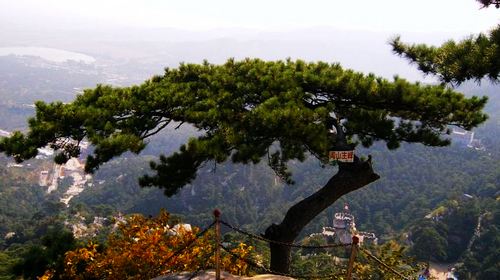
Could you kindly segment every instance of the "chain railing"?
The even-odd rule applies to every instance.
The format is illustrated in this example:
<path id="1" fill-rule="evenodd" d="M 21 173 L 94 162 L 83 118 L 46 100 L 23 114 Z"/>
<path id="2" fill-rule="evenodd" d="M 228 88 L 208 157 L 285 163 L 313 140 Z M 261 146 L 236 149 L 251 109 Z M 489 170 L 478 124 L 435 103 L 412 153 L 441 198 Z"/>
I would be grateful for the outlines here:
<path id="1" fill-rule="evenodd" d="M 233 230 L 237 232 L 247 236 L 253 239 L 255 239 L 269 243 L 274 244 L 280 245 L 288 247 L 306 249 L 323 249 L 332 248 L 345 247 L 349 247 L 353 244 L 350 243 L 342 244 L 337 244 L 317 245 L 315 246 L 298 244 L 296 243 L 291 243 L 283 242 L 266 238 L 262 236 L 248 232 L 247 232 L 228 223 L 220 219 L 220 223 Z"/>
<path id="2" fill-rule="evenodd" d="M 221 224 L 233 231 L 237 232 L 250 238 L 250 239 L 262 241 L 271 244 L 275 244 L 291 248 L 306 249 L 328 249 L 344 247 L 345 248 L 350 247 L 355 250 L 355 246 L 357 249 L 357 244 L 350 243 L 344 244 L 343 243 L 322 245 L 307 245 L 285 242 L 269 239 L 263 236 L 252 233 L 232 225 L 229 223 L 224 221 L 219 218 L 220 212 L 216 212 L 216 222 Z M 334 279 L 347 274 L 348 268 L 343 268 L 338 272 L 323 275 L 313 274 L 308 274 L 286 273 L 274 271 L 248 258 L 244 258 L 234 253 L 222 244 L 219 243 L 222 249 L 234 257 L 246 263 L 253 268 L 266 273 L 301 279 Z"/>
<path id="3" fill-rule="evenodd" d="M 359 250 L 369 258 L 373 260 L 380 266 L 404 280 L 410 279 L 395 269 L 388 265 L 365 249 L 359 247 L 359 238 L 354 235 L 352 243 L 344 244 L 336 244 L 318 245 L 314 246 L 283 242 L 266 238 L 263 236 L 252 233 L 232 225 L 220 219 L 220 210 L 214 210 L 214 221 L 208 226 L 197 234 L 180 248 L 175 251 L 166 261 L 167 262 L 179 255 L 193 245 L 195 241 L 201 237 L 215 226 L 215 248 L 205 255 L 210 255 L 215 253 L 216 269 L 216 280 L 220 280 L 220 249 L 257 270 L 266 273 L 302 279 L 336 279 L 337 277 L 344 276 L 349 280 L 353 280 L 353 268 L 357 253 Z M 301 274 L 285 273 L 274 271 L 255 261 L 248 257 L 244 257 L 235 253 L 230 249 L 221 243 L 220 229 L 220 225 L 223 225 L 229 229 L 244 235 L 254 240 L 262 241 L 271 244 L 276 244 L 292 248 L 307 249 L 324 249 L 346 247 L 351 247 L 351 252 L 348 267 L 340 269 L 340 271 L 332 274 L 323 275 Z M 196 277 L 203 268 L 201 267 L 191 275 L 189 279 Z"/>

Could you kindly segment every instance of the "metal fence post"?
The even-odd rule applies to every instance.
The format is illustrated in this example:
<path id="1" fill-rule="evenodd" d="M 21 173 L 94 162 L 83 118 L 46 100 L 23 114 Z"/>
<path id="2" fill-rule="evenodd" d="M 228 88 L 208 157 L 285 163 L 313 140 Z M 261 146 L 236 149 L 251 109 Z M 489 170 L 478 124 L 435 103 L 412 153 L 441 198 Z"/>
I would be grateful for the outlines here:
<path id="1" fill-rule="evenodd" d="M 348 266 L 347 276 L 347 280 L 352 280 L 352 272 L 355 259 L 356 258 L 359 241 L 359 237 L 355 236 L 352 236 L 352 240 L 351 253 Z"/>
<path id="2" fill-rule="evenodd" d="M 220 272 L 220 244 L 221 240 L 220 235 L 220 214 L 221 214 L 220 210 L 216 209 L 213 212 L 213 213 L 215 220 L 215 227 L 216 235 L 215 233 L 216 245 L 215 257 L 216 267 L 216 280 L 220 280 L 221 279 Z"/>

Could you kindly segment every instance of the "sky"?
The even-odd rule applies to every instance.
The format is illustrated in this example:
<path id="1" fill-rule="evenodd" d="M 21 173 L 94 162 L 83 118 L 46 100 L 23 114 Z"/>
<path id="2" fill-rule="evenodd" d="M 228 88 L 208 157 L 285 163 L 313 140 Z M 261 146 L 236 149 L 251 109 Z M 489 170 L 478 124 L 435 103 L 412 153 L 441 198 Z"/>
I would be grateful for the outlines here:
<path id="1" fill-rule="evenodd" d="M 493 7 L 481 10 L 479 3 L 473 0 L 421 0 L 417 1 L 385 0 L 370 1 L 366 0 L 349 1 L 327 0 L 255 0 L 249 1 L 227 0 L 134 0 L 0 0 L 0 24 L 7 28 L 11 25 L 21 25 L 26 27 L 73 28 L 104 26 L 139 27 L 170 27 L 188 30 L 206 30 L 224 28 L 244 28 L 271 31 L 278 31 L 319 26 L 332 27 L 343 30 L 358 30 L 392 32 L 408 31 L 413 32 L 448 32 L 471 33 L 487 31 L 493 26 L 500 23 L 500 10 Z"/>

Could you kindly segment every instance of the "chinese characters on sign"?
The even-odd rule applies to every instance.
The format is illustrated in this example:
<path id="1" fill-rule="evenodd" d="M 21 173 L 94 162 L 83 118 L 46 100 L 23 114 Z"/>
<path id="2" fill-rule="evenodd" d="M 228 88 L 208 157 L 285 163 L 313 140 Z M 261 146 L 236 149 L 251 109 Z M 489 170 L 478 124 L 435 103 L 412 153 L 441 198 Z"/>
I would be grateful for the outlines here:
<path id="1" fill-rule="evenodd" d="M 329 159 L 330 161 L 349 162 L 353 162 L 354 160 L 354 151 L 352 150 L 350 151 L 330 151 L 329 154 Z"/>

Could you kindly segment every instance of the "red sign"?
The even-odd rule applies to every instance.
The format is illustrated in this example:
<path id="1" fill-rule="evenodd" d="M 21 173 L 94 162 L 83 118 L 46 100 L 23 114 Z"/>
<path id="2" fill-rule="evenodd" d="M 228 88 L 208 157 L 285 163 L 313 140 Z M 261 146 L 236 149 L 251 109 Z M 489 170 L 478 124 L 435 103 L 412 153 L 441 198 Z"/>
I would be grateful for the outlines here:
<path id="1" fill-rule="evenodd" d="M 330 161 L 349 162 L 353 162 L 354 160 L 354 151 L 352 150 L 350 151 L 330 151 L 329 154 L 329 159 Z"/>

